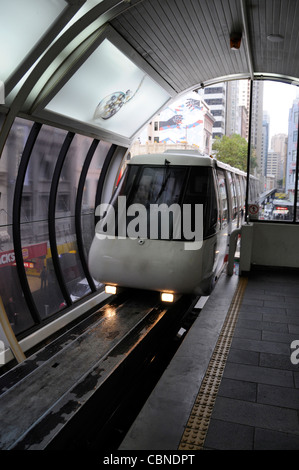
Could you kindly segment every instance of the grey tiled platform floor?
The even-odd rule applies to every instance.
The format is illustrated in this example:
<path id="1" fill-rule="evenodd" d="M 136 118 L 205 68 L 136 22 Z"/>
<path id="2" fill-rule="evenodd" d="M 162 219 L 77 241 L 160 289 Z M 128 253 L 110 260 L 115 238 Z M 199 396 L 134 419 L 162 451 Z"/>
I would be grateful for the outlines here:
<path id="1" fill-rule="evenodd" d="M 249 273 L 247 284 L 227 361 L 225 367 L 204 444 L 204 449 L 231 450 L 256 450 L 260 449 L 299 450 L 299 365 L 292 365 L 290 358 L 292 351 L 291 346 L 292 340 L 299 340 L 299 273 L 295 272 L 268 270 L 260 270 Z M 147 450 L 177 450 L 203 378 L 238 282 L 238 277 L 222 275 L 214 291 L 159 382 L 120 446 L 120 450 L 138 449 Z"/>
<path id="2" fill-rule="evenodd" d="M 278 450 L 299 449 L 299 365 L 292 365 L 290 358 L 292 351 L 291 346 L 292 340 L 299 340 L 299 274 L 294 272 L 279 271 L 253 271 L 248 277 L 248 282 L 243 299 L 230 350 L 212 415 L 204 448 L 209 449 L 257 449 Z"/>

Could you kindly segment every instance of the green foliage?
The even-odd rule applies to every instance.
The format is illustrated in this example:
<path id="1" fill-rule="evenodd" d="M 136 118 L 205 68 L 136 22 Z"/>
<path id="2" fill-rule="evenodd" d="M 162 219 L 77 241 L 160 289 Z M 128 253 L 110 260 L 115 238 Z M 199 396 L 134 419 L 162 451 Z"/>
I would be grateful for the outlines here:
<path id="1" fill-rule="evenodd" d="M 234 134 L 230 136 L 224 135 L 222 138 L 216 137 L 212 148 L 215 152 L 215 155 L 218 160 L 246 172 L 247 170 L 247 162 L 248 144 L 245 138 L 242 137 L 238 134 Z"/>

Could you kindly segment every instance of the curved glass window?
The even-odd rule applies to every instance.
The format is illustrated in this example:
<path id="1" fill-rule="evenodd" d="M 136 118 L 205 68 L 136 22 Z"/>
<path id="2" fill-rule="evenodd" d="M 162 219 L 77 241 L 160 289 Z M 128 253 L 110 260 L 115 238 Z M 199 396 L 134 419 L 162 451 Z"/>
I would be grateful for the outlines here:
<path id="1" fill-rule="evenodd" d="M 78 251 L 75 229 L 75 221 L 74 217 L 67 217 L 56 220 L 56 230 L 57 244 L 59 260 L 64 279 L 67 289 L 72 301 L 75 301 L 79 299 L 78 292 L 80 292 L 79 287 L 82 283 L 86 285 L 86 289 L 84 295 L 90 293 L 91 290 L 84 275 Z"/>
<path id="2" fill-rule="evenodd" d="M 29 286 L 39 314 L 42 319 L 58 311 L 60 307 L 64 305 L 64 300 L 54 272 L 51 250 L 49 245 L 48 218 L 49 195 L 54 171 L 58 156 L 66 135 L 65 131 L 48 126 L 43 126 L 38 136 L 31 155 L 27 169 L 24 182 L 21 207 L 21 234 L 23 259 Z"/>
<path id="3" fill-rule="evenodd" d="M 295 213 L 296 202 L 298 198 L 297 190 L 298 186 L 296 173 L 297 161 L 298 128 L 299 106 L 298 87 L 289 84 L 267 80 L 263 81 L 254 81 L 252 87 L 253 101 L 254 105 L 252 110 L 251 127 L 251 140 L 250 173 L 256 178 L 249 184 L 248 199 L 248 211 L 250 218 L 290 223 L 298 221 L 298 217 Z M 252 215 L 250 208 L 251 204 L 257 205 L 259 209 L 257 215 Z"/>
<path id="4" fill-rule="evenodd" d="M 229 216 L 228 211 L 227 196 L 227 192 L 224 172 L 221 170 L 217 169 L 218 185 L 220 201 L 221 211 L 222 215 L 221 218 L 222 222 L 221 223 L 223 228 L 227 225 Z"/>
<path id="5" fill-rule="evenodd" d="M 64 161 L 59 181 L 56 199 L 55 221 L 56 239 L 60 265 L 67 289 L 72 301 L 75 301 L 92 291 L 86 279 L 83 269 L 78 251 L 75 226 L 75 215 L 76 201 L 79 179 L 86 156 L 92 142 L 91 138 L 86 137 L 79 135 L 75 135 Z"/>
<path id="6" fill-rule="evenodd" d="M 98 145 L 91 162 L 87 175 L 84 188 L 82 201 L 81 216 L 82 235 L 84 247 L 84 253 L 87 260 L 89 251 L 95 232 L 95 201 L 98 182 L 105 159 L 110 148 L 111 144 L 101 141 Z"/>
<path id="7" fill-rule="evenodd" d="M 13 218 L 13 203 L 15 186 L 20 162 L 23 151 L 32 126 L 32 122 L 17 118 L 12 127 L 1 156 L 0 161 L 0 276 L 1 280 L 0 285 L 0 294 L 6 311 L 14 332 L 17 334 L 33 326 L 34 322 L 26 303 L 25 302 L 17 270 L 15 259 L 15 252 L 13 242 L 12 224 Z"/>

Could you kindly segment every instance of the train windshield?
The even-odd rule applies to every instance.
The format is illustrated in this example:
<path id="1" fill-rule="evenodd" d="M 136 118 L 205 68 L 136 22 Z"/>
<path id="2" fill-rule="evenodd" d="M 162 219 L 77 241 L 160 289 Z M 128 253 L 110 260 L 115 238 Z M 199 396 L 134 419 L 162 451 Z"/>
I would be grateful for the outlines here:
<path id="1" fill-rule="evenodd" d="M 130 203 L 133 204 L 142 204 L 146 207 L 148 207 L 152 204 L 166 204 L 169 206 L 175 203 L 179 203 L 183 185 L 185 180 L 187 168 L 179 168 L 166 166 L 164 167 L 144 167 L 141 172 L 139 180 L 131 194 Z"/>
<path id="2" fill-rule="evenodd" d="M 195 204 L 203 206 L 203 234 L 205 238 L 215 233 L 218 220 L 218 209 L 212 168 L 202 167 L 173 166 L 166 164 L 162 166 L 128 165 L 127 169 L 111 202 L 115 213 L 115 224 L 116 236 L 128 236 L 134 238 L 143 238 L 173 240 L 185 240 L 183 226 L 184 205 L 191 207 L 190 226 L 191 232 L 195 230 Z M 123 196 L 120 203 L 119 196 Z"/>
<path id="3" fill-rule="evenodd" d="M 190 204 L 193 209 L 191 212 L 191 224 L 194 225 L 194 215 L 195 213 L 194 208 L 196 204 L 203 204 L 203 237 L 204 239 L 215 234 L 218 229 L 220 224 L 215 184 L 212 168 L 199 166 L 191 168 L 183 200 L 183 204 Z"/>

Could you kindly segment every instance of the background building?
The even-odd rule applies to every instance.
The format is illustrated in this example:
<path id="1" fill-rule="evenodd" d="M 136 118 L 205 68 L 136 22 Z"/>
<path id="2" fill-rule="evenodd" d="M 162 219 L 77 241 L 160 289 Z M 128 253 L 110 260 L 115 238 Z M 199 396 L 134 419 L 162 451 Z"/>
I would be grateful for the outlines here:
<path id="1" fill-rule="evenodd" d="M 264 81 L 255 81 L 252 92 L 253 93 L 252 102 L 253 102 L 251 114 L 251 149 L 252 155 L 254 155 L 256 159 L 257 166 L 255 171 L 256 175 L 261 176 L 265 175 L 265 169 L 263 141 L 263 105 L 264 85 Z"/>
<path id="2" fill-rule="evenodd" d="M 287 162 L 286 173 L 286 193 L 288 193 L 289 198 L 292 202 L 294 199 L 295 185 L 296 163 L 297 148 L 298 136 L 298 124 L 299 102 L 299 97 L 293 101 L 293 104 L 289 111 L 288 136 Z"/>
<path id="3" fill-rule="evenodd" d="M 209 107 L 200 96 L 197 92 L 190 92 L 179 100 L 173 103 L 160 113 L 156 115 L 139 137 L 131 149 L 131 155 L 143 153 L 153 153 L 162 152 L 168 149 L 175 148 L 196 149 L 203 153 L 211 154 L 212 148 L 213 125 L 215 121 Z"/>
<path id="4" fill-rule="evenodd" d="M 199 90 L 199 93 L 209 107 L 211 112 L 215 119 L 213 126 L 213 140 L 216 136 L 221 137 L 226 134 L 226 106 L 227 100 L 226 96 L 227 92 L 227 83 L 219 83 L 219 84 L 206 87 L 206 88 Z"/>
<path id="5" fill-rule="evenodd" d="M 279 155 L 279 160 L 278 179 L 277 184 L 278 188 L 277 189 L 285 192 L 286 169 L 287 159 L 288 136 L 283 133 L 272 136 L 271 141 L 271 149 Z"/>

